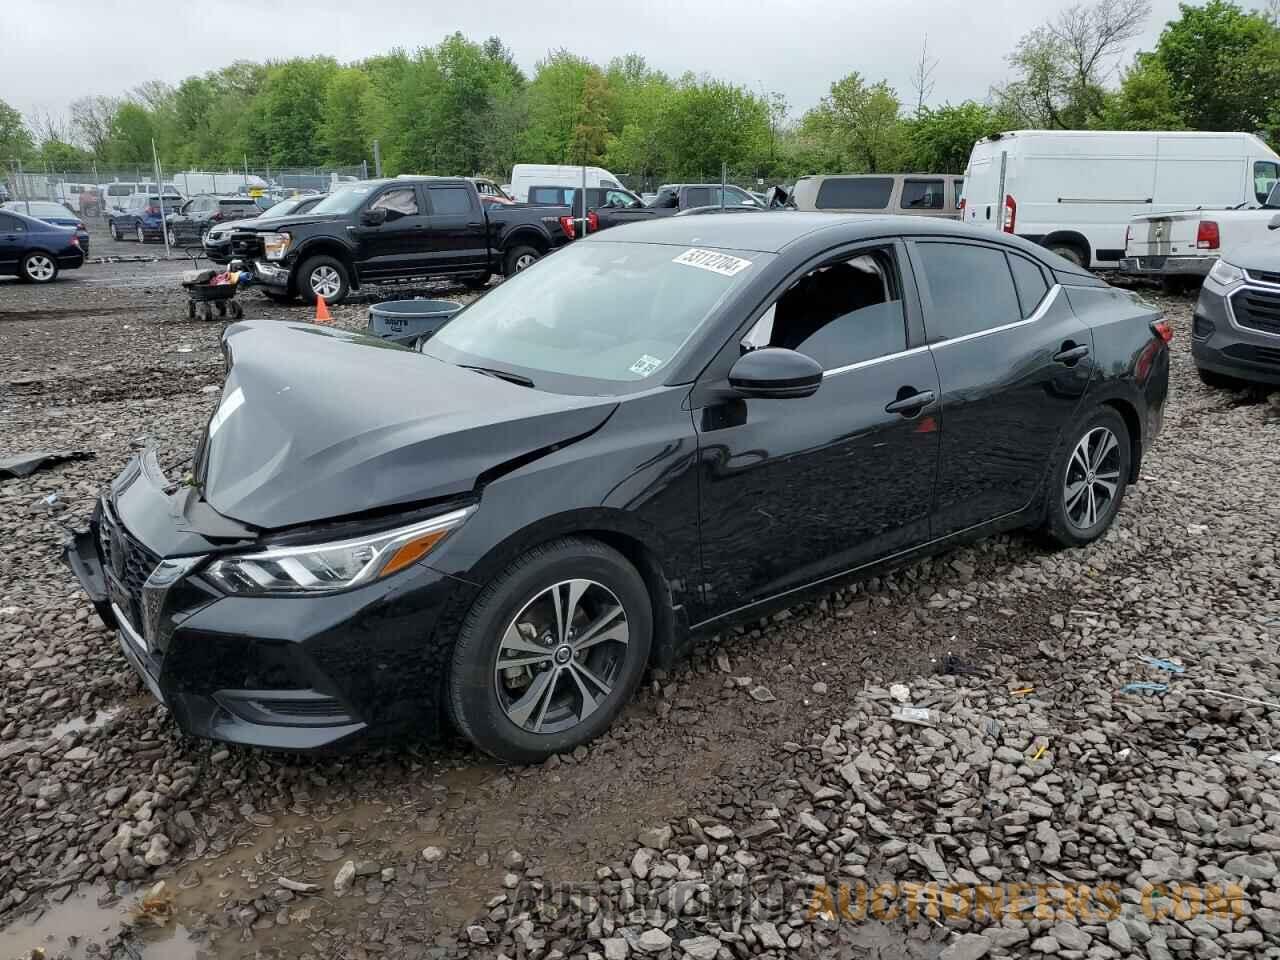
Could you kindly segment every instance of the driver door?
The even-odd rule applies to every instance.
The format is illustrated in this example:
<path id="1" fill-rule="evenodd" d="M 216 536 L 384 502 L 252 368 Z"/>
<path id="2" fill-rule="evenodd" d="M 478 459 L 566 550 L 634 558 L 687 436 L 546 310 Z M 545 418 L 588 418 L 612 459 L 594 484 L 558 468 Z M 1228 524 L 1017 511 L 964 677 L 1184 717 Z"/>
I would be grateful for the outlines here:
<path id="1" fill-rule="evenodd" d="M 363 215 L 353 228 L 361 251 L 361 274 L 368 277 L 406 275 L 424 268 L 430 253 L 428 240 L 429 220 L 417 186 L 411 183 L 390 184 L 372 198 L 364 209 L 368 211 L 385 211 L 386 220 L 379 224 L 365 223 Z"/>

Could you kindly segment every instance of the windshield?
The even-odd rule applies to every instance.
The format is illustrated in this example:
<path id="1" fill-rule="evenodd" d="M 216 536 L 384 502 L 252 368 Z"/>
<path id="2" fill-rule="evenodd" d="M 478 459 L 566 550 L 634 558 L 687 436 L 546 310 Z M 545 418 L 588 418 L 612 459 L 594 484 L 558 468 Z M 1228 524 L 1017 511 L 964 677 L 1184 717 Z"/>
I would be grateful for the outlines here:
<path id="1" fill-rule="evenodd" d="M 265 218 L 283 216 L 290 214 L 296 207 L 301 205 L 301 201 L 291 198 L 277 203 L 268 208 L 262 215 Z"/>
<path id="2" fill-rule="evenodd" d="M 698 249 L 672 245 L 593 241 L 571 245 L 498 286 L 443 327 L 422 349 L 426 353 L 454 364 L 512 367 L 542 386 L 539 371 L 620 385 L 656 379 L 721 300 L 773 257 L 766 253 Z"/>
<path id="3" fill-rule="evenodd" d="M 314 207 L 311 212 L 319 214 L 345 214 L 353 211 L 380 185 L 375 183 L 367 183 L 341 189 L 329 196 Z"/>

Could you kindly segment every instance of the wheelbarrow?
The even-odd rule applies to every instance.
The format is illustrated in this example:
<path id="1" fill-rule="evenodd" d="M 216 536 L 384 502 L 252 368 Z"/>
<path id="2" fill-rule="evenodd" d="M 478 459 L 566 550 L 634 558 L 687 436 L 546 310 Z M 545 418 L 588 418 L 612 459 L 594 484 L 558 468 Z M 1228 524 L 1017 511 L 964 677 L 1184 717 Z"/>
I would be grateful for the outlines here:
<path id="1" fill-rule="evenodd" d="M 225 318 L 240 319 L 244 316 L 242 305 L 235 299 L 239 289 L 239 273 L 219 273 L 210 269 L 185 271 L 183 285 L 188 294 L 188 319 L 195 320 L 201 314 L 206 321 Z M 214 283 L 217 278 L 232 277 Z"/>

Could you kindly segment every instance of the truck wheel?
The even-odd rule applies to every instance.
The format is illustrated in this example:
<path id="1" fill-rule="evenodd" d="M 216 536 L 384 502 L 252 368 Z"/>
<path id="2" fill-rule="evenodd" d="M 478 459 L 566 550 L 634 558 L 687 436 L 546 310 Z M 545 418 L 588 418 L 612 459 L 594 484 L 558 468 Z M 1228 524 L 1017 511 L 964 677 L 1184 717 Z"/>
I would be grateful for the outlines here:
<path id="1" fill-rule="evenodd" d="M 118 241 L 123 241 L 123 236 L 118 226 L 113 220 L 110 224 L 110 232 L 113 240 Z"/>
<path id="2" fill-rule="evenodd" d="M 475 277 L 466 278 L 464 282 L 467 287 L 472 290 L 481 290 L 486 288 L 491 278 L 491 274 L 486 273 Z"/>
<path id="3" fill-rule="evenodd" d="M 539 259 L 541 255 L 534 247 L 526 245 L 520 245 L 509 249 L 504 258 L 504 276 L 510 277 L 526 269 Z"/>
<path id="4" fill-rule="evenodd" d="M 320 255 L 313 257 L 302 264 L 298 274 L 297 286 L 304 299 L 314 302 L 317 297 L 323 297 L 328 304 L 342 303 L 349 291 L 349 277 L 347 269 L 339 260 L 329 256 Z"/>
<path id="5" fill-rule="evenodd" d="M 1088 254 L 1074 244 L 1063 242 L 1056 242 L 1046 247 L 1049 251 L 1065 259 L 1079 267 L 1088 268 Z"/>

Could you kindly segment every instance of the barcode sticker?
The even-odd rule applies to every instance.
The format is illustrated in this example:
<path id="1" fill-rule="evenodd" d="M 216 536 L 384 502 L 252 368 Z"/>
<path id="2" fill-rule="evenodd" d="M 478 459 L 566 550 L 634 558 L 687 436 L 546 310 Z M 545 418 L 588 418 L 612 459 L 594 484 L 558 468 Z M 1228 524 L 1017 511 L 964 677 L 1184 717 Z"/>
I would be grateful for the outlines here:
<path id="1" fill-rule="evenodd" d="M 673 262 L 695 267 L 729 277 L 733 277 L 750 266 L 752 261 L 716 251 L 696 248 L 691 248 L 675 258 Z"/>

